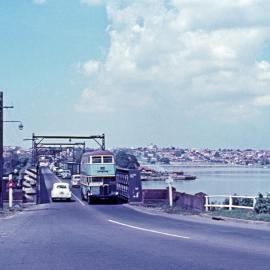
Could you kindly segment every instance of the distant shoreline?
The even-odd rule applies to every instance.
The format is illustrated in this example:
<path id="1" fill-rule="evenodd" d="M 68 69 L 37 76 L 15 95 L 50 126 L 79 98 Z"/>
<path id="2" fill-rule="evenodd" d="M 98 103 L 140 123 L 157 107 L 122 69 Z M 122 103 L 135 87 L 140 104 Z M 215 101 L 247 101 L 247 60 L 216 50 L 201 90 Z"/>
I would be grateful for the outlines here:
<path id="1" fill-rule="evenodd" d="M 164 164 L 156 164 L 140 163 L 142 167 L 143 166 L 150 167 L 157 168 L 155 167 L 171 168 L 175 167 L 188 168 L 249 168 L 266 169 L 270 169 L 270 166 L 249 165 L 242 165 L 224 164 L 216 164 L 202 163 L 198 164 L 194 163 L 187 163 L 189 164 L 183 163 Z"/>

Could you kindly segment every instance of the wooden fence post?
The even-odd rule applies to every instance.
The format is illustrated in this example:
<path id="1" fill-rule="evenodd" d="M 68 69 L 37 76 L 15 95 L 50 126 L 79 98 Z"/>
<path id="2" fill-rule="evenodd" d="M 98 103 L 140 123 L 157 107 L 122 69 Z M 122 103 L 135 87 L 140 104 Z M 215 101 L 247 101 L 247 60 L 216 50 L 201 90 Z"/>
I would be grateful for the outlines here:
<path id="1" fill-rule="evenodd" d="M 229 209 L 231 212 L 233 203 L 232 197 L 233 196 L 229 196 Z"/>

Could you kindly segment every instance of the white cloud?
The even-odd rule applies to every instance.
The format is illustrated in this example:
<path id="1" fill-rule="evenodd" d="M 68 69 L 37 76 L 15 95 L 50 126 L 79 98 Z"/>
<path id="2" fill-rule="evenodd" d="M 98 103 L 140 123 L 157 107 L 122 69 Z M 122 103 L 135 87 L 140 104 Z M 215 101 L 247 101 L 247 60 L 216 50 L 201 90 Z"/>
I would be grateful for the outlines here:
<path id="1" fill-rule="evenodd" d="M 91 6 L 98 6 L 103 4 L 103 1 L 101 0 L 83 0 L 79 1 L 83 4 L 85 4 Z"/>
<path id="2" fill-rule="evenodd" d="M 255 106 L 263 107 L 267 107 L 265 106 L 269 107 L 270 105 L 270 95 L 265 95 L 263 96 L 259 96 L 255 98 L 254 103 Z"/>
<path id="3" fill-rule="evenodd" d="M 235 118 L 237 114 L 247 116 L 258 115 L 259 106 L 268 106 L 270 83 L 270 64 L 264 52 L 266 46 L 270 40 L 270 17 L 268 13 L 270 2 L 261 0 L 173 0 L 169 1 L 157 0 L 148 1 L 108 1 L 106 8 L 109 21 L 108 33 L 110 37 L 110 45 L 106 58 L 97 68 L 93 68 L 97 73 L 93 91 L 106 102 L 106 108 L 116 112 L 121 108 L 127 111 L 132 107 L 129 101 L 137 102 L 141 110 L 156 110 L 160 108 L 169 110 L 172 117 L 181 117 L 182 121 L 189 121 L 188 117 L 184 118 L 191 111 L 201 117 L 208 117 L 215 114 L 220 116 L 220 122 L 231 116 Z M 81 106 L 95 108 L 95 99 L 89 99 L 84 104 L 82 95 Z M 218 105 L 206 110 L 202 108 L 213 102 Z M 99 101 L 96 106 L 100 108 Z"/>
<path id="4" fill-rule="evenodd" d="M 41 5 L 46 3 L 48 1 L 46 0 L 33 0 L 34 4 Z"/>
<path id="5" fill-rule="evenodd" d="M 79 63 L 77 66 L 78 71 L 83 74 L 87 76 L 91 76 L 95 75 L 99 72 L 100 68 L 100 62 L 98 61 L 93 60 L 89 60 L 83 64 Z"/>
<path id="6" fill-rule="evenodd" d="M 109 86 L 108 87 L 108 91 L 99 91 L 88 88 L 84 89 L 81 98 L 80 102 L 75 106 L 75 111 L 85 112 L 98 113 L 119 112 L 123 112 L 127 108 L 132 109 L 139 109 L 149 105 L 153 104 L 153 97 L 145 95 L 141 95 L 137 93 L 128 93 L 128 91 L 124 93 L 115 89 L 110 93 Z"/>
<path id="7" fill-rule="evenodd" d="M 88 88 L 84 90 L 82 94 L 82 99 L 80 104 L 76 105 L 75 109 L 78 111 L 87 112 L 94 112 L 92 111 L 99 112 L 105 112 L 112 111 L 112 109 L 109 105 L 108 103 L 109 101 L 108 99 L 101 95 L 100 95 L 91 89 Z"/>

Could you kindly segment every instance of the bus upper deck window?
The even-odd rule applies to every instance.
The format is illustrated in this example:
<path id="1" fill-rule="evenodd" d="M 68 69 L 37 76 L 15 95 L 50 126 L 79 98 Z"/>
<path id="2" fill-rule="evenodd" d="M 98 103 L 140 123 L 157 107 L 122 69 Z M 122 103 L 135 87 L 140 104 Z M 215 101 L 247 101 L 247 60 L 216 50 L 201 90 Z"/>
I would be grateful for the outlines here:
<path id="1" fill-rule="evenodd" d="M 112 156 L 103 156 L 103 163 L 113 163 L 113 161 Z"/>
<path id="2" fill-rule="evenodd" d="M 95 156 L 97 157 L 92 157 L 92 162 L 93 164 L 100 163 L 101 163 L 101 156 Z"/>

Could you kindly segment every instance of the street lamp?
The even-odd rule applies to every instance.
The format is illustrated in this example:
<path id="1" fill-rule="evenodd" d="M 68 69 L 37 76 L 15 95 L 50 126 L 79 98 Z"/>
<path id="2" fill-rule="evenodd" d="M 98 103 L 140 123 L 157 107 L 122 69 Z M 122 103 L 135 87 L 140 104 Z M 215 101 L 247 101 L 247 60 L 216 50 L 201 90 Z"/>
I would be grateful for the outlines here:
<path id="1" fill-rule="evenodd" d="M 20 129 L 18 130 L 23 130 L 24 127 L 21 121 L 4 121 L 2 122 L 9 123 L 19 123 L 18 128 Z"/>

